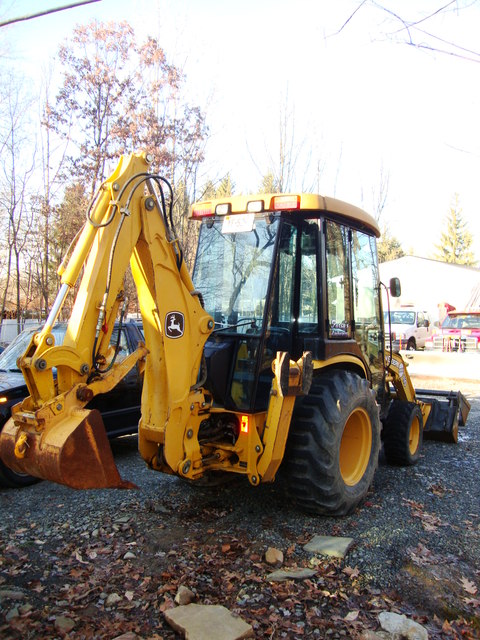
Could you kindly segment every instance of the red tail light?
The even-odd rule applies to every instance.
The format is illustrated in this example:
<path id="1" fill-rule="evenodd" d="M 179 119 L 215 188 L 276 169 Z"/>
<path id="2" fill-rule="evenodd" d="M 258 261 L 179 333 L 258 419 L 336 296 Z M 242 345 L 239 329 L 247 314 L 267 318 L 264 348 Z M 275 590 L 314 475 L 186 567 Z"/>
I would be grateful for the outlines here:
<path id="1" fill-rule="evenodd" d="M 248 434 L 249 430 L 249 416 L 245 415 L 242 415 L 241 418 L 240 429 L 241 433 L 243 433 Z"/>

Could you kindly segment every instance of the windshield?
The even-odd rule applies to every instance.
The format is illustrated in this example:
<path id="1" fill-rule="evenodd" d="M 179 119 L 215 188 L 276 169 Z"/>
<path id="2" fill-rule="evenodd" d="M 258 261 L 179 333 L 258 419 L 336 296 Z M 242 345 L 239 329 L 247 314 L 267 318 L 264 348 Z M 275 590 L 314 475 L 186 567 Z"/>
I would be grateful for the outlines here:
<path id="1" fill-rule="evenodd" d="M 480 314 L 457 314 L 455 315 L 448 315 L 445 319 L 443 323 L 442 328 L 480 328 Z"/>
<path id="2" fill-rule="evenodd" d="M 391 324 L 415 325 L 415 311 L 390 311 L 390 320 Z M 388 312 L 384 312 L 384 320 L 387 325 L 388 323 Z"/>
<path id="3" fill-rule="evenodd" d="M 202 293 L 206 309 L 214 318 L 216 331 L 233 331 L 237 333 L 256 333 L 260 331 L 262 323 L 269 279 L 273 258 L 274 243 L 278 227 L 278 221 L 270 222 L 264 218 L 256 218 L 248 231 L 228 233 L 224 220 L 202 223 L 196 261 L 193 276 L 194 284 Z"/>
<path id="4" fill-rule="evenodd" d="M 38 326 L 22 331 L 0 355 L 0 371 L 20 371 L 17 366 L 17 358 L 23 355 L 29 343 L 33 333 L 40 330 L 41 326 Z M 66 328 L 66 324 L 57 325 L 53 328 L 52 332 L 54 336 L 56 345 L 62 344 Z"/>

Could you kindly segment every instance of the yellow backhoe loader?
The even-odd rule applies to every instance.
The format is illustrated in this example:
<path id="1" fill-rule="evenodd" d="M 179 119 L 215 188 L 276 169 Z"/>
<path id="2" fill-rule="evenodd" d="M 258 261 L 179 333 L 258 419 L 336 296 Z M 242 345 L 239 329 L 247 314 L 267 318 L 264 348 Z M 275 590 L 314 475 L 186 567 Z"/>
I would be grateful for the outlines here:
<path id="1" fill-rule="evenodd" d="M 379 229 L 374 219 L 363 211 L 339 200 L 310 194 L 276 194 L 232 197 L 193 204 L 191 218 L 201 224 L 193 276 L 189 274 L 172 220 L 172 190 L 167 181 L 151 172 L 148 153 L 123 156 L 112 176 L 103 184 L 88 211 L 86 223 L 60 271 L 62 286 L 43 329 L 34 335 L 19 364 L 31 395 L 15 407 L 0 436 L 0 456 L 10 468 L 75 488 L 130 487 L 118 474 L 99 413 L 84 407 L 97 394 L 107 392 L 139 362 L 144 372 L 139 441 L 140 454 L 152 469 L 180 476 L 191 481 L 217 479 L 232 473 L 246 476 L 252 485 L 273 481 L 280 467 L 284 470 L 289 493 L 300 507 L 310 512 L 340 515 L 350 512 L 367 493 L 376 469 L 382 438 L 388 462 L 412 465 L 418 458 L 424 433 L 456 442 L 459 419 L 465 421 L 470 407 L 461 394 L 447 394 L 440 398 L 417 398 L 402 357 L 384 345 L 383 315 L 376 246 Z M 145 339 L 134 354 L 117 363 L 109 345 L 114 323 L 124 308 L 124 275 L 130 264 L 136 286 Z M 52 331 L 67 295 L 81 277 L 63 344 L 56 347 Z M 399 280 L 391 279 L 390 295 L 398 295 Z"/>

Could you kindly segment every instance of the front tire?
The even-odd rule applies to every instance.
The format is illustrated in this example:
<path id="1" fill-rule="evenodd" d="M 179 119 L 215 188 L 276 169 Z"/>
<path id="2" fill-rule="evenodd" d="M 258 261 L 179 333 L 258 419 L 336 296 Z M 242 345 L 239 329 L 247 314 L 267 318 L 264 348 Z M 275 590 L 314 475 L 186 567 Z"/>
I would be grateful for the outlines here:
<path id="1" fill-rule="evenodd" d="M 340 516 L 350 513 L 366 495 L 372 482 L 377 467 L 380 444 L 380 422 L 374 394 L 370 388 L 368 381 L 350 372 L 337 371 L 314 379 L 309 395 L 297 401 L 290 429 L 285 462 L 286 479 L 289 493 L 299 507 L 310 513 Z"/>
<path id="2" fill-rule="evenodd" d="M 398 400 L 393 400 L 384 423 L 383 434 L 384 451 L 387 462 L 392 465 L 405 466 L 411 466 L 416 464 L 420 455 L 423 439 L 423 419 L 420 407 L 414 403 L 405 402 Z"/>

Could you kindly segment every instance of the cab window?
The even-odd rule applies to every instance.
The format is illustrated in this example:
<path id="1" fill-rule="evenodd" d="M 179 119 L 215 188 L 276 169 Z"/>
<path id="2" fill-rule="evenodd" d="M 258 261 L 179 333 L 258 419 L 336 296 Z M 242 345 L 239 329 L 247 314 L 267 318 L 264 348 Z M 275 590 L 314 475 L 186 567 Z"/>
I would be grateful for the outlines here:
<path id="1" fill-rule="evenodd" d="M 318 295 L 317 268 L 318 224 L 316 220 L 306 221 L 306 226 L 302 229 L 301 240 L 300 292 L 298 323 L 298 329 L 300 333 L 316 332 L 318 328 Z"/>
<path id="2" fill-rule="evenodd" d="M 381 372 L 382 348 L 382 335 L 379 296 L 379 284 L 377 257 L 375 238 L 358 231 L 352 231 L 352 275 L 355 325 L 355 338 L 374 371 L 376 361 Z"/>
<path id="3" fill-rule="evenodd" d="M 326 262 L 327 290 L 328 338 L 333 339 L 346 339 L 351 337 L 352 311 L 351 307 L 350 286 L 349 230 L 347 227 L 330 221 L 326 221 Z"/>

